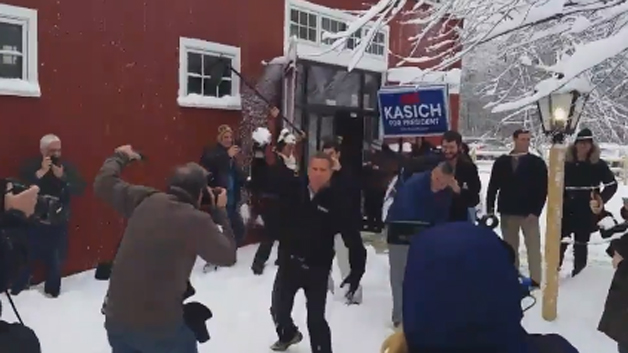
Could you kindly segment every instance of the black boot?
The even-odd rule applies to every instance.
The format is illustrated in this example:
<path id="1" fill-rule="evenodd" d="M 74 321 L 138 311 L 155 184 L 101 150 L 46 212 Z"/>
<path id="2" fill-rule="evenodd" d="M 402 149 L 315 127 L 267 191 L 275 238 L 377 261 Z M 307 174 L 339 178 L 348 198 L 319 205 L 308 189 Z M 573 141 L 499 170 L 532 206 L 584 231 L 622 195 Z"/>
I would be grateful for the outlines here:
<path id="1" fill-rule="evenodd" d="M 251 267 L 252 272 L 256 275 L 262 275 L 264 270 L 265 265 L 264 264 L 254 263 Z"/>
<path id="2" fill-rule="evenodd" d="M 588 254 L 588 249 L 587 244 L 574 244 L 574 268 L 572 272 L 572 276 L 574 277 L 580 273 L 585 268 L 587 264 Z"/>
<path id="3" fill-rule="evenodd" d="M 303 337 L 304 336 L 300 333 L 302 332 L 297 331 L 292 339 L 286 342 L 282 342 L 281 340 L 276 341 L 270 348 L 274 351 L 278 351 L 281 352 L 286 351 L 289 347 L 302 341 Z"/>

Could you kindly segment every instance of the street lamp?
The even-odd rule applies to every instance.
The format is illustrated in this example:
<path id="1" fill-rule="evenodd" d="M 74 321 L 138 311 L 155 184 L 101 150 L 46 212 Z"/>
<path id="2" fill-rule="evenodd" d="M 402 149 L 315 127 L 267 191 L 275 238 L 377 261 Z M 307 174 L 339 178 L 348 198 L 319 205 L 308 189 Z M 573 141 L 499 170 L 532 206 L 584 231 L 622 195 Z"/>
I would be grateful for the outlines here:
<path id="1" fill-rule="evenodd" d="M 586 99 L 584 95 L 575 89 L 567 92 L 555 92 L 538 100 L 537 104 L 543 132 L 553 140 L 549 155 L 548 198 L 546 212 L 545 259 L 545 279 L 543 287 L 542 316 L 546 321 L 553 321 L 557 318 L 558 274 L 560 251 L 564 180 L 564 167 L 566 147 L 563 143 L 566 136 L 573 134 L 576 130 Z"/>
<path id="2" fill-rule="evenodd" d="M 570 135 L 574 133 L 576 129 L 584 106 L 585 96 L 576 90 L 560 93 L 553 93 L 538 100 L 537 105 L 542 128 L 544 133 L 552 138 L 552 144 L 563 143 L 565 135 Z"/>

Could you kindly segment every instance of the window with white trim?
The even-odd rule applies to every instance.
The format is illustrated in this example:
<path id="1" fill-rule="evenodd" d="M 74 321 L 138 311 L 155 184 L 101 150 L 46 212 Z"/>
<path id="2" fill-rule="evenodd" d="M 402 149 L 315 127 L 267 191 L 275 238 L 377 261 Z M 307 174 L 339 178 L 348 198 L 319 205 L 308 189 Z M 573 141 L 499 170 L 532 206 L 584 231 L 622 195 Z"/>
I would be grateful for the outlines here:
<path id="1" fill-rule="evenodd" d="M 237 110 L 241 109 L 240 82 L 238 74 L 240 70 L 240 48 L 196 39 L 180 38 L 179 89 L 178 102 L 180 106 L 196 108 L 225 109 Z"/>
<path id="2" fill-rule="evenodd" d="M 385 55 L 386 47 L 385 38 L 385 34 L 382 32 L 378 32 L 374 35 L 373 39 L 369 45 L 366 50 L 366 54 L 367 53 L 375 55 L 381 55 L 379 56 Z"/>
<path id="3" fill-rule="evenodd" d="M 327 45 L 332 45 L 335 40 L 327 38 L 328 39 L 323 39 L 323 34 L 326 32 L 332 33 L 336 33 L 344 31 L 347 29 L 347 24 L 341 21 L 336 20 L 328 17 L 322 17 L 321 20 L 321 34 L 320 32 L 321 43 Z"/>
<path id="4" fill-rule="evenodd" d="M 297 38 L 313 42 L 317 42 L 318 24 L 318 15 L 306 11 L 295 9 L 290 9 L 290 36 L 297 36 Z"/>
<path id="5" fill-rule="evenodd" d="M 0 4 L 0 95 L 5 95 L 29 97 L 39 97 L 41 94 L 38 81 L 37 30 L 37 11 L 32 9 Z"/>

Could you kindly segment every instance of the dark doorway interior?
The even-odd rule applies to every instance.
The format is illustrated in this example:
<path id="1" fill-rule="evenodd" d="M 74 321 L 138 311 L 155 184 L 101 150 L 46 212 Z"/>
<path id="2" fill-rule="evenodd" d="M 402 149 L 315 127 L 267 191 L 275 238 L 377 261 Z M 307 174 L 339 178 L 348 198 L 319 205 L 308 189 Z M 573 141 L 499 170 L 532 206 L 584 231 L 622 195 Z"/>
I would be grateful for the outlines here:
<path id="1" fill-rule="evenodd" d="M 364 140 L 364 119 L 356 113 L 343 110 L 338 110 L 334 116 L 334 134 L 342 139 L 341 152 L 341 163 L 344 168 L 350 168 L 354 175 L 359 173 L 362 167 L 362 156 Z"/>
<path id="2" fill-rule="evenodd" d="M 357 70 L 348 73 L 345 68 L 336 66 L 305 61 L 299 61 L 297 65 L 295 122 L 307 133 L 307 140 L 302 156 L 301 167 L 306 168 L 308 158 L 321 149 L 323 139 L 333 136 L 342 136 L 342 165 L 350 168 L 359 174 L 362 166 L 364 147 L 378 137 L 377 91 L 381 83 L 381 74 Z"/>

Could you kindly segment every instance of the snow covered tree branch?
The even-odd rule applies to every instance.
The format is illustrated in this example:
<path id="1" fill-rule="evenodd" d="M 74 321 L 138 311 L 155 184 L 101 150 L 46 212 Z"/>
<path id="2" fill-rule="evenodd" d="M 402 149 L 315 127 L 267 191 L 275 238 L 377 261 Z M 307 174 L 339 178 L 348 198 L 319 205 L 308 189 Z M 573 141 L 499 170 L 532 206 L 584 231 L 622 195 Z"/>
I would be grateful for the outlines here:
<path id="1" fill-rule="evenodd" d="M 353 59 L 349 69 L 354 67 L 378 29 L 400 15 L 409 17 L 403 24 L 416 26 L 418 32 L 409 39 L 413 45 L 413 50 L 402 58 L 398 65 L 412 64 L 431 70 L 447 69 L 467 55 L 498 41 L 505 44 L 503 53 L 521 53 L 540 46 L 544 49 L 527 56 L 539 62 L 530 66 L 535 72 L 526 74 L 529 79 L 516 81 L 519 88 L 511 89 L 509 93 L 493 91 L 500 96 L 497 104 L 490 105 L 493 112 L 518 111 L 533 103 L 540 98 L 570 83 L 575 79 L 591 81 L 596 90 L 616 83 L 604 92 L 596 92 L 591 95 L 614 97 L 623 95 L 623 90 L 615 86 L 625 84 L 618 77 L 625 77 L 624 57 L 628 49 L 628 0 L 442 0 L 436 5 L 427 0 L 418 0 L 412 4 L 407 0 L 381 0 L 368 10 L 358 15 L 358 19 L 349 25 L 345 31 L 337 33 L 326 33 L 326 37 L 335 39 L 339 47 L 356 31 L 370 21 L 376 22 L 362 43 L 353 50 Z M 625 113 L 624 108 L 610 108 L 607 103 L 604 112 Z M 522 74 L 529 69 L 513 68 Z"/>

